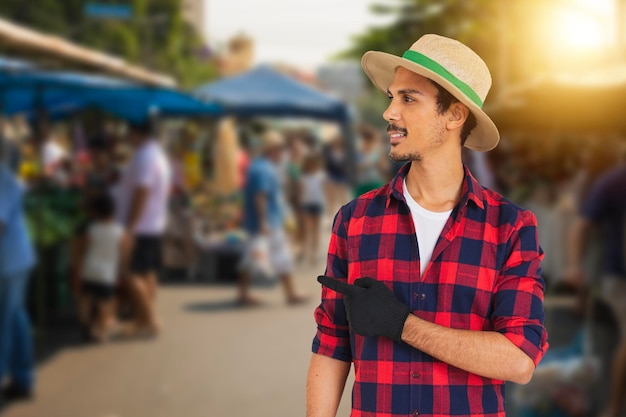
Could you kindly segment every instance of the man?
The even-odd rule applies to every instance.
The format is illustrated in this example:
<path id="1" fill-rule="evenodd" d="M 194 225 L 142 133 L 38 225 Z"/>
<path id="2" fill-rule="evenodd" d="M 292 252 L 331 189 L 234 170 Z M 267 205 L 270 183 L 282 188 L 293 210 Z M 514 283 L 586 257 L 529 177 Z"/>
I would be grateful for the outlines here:
<path id="1" fill-rule="evenodd" d="M 570 269 L 565 273 L 565 281 L 579 288 L 585 284 L 584 269 L 586 244 L 593 228 L 600 228 L 603 244 L 604 260 L 604 270 L 602 274 L 602 296 L 612 310 L 620 328 L 620 343 L 615 353 L 611 368 L 612 375 L 607 406 L 603 417 L 619 417 L 624 410 L 626 387 L 626 249 L 625 241 L 626 226 L 626 195 L 623 191 L 626 187 L 626 164 L 621 164 L 598 178 L 584 199 L 579 217 L 574 223 L 570 233 L 568 252 Z"/>
<path id="2" fill-rule="evenodd" d="M 22 208 L 23 188 L 9 166 L 7 160 L 9 156 L 6 152 L 0 137 L 0 388 L 5 376 L 10 380 L 9 384 L 3 388 L 0 394 L 0 409 L 3 401 L 32 398 L 35 382 L 35 373 L 33 357 L 33 344 L 30 325 L 26 307 L 26 299 L 28 282 L 36 260 L 36 255 L 28 234 Z"/>
<path id="3" fill-rule="evenodd" d="M 323 284 L 321 305 L 315 310 L 317 329 L 307 381 L 307 417 L 335 416 L 350 366 L 354 362 L 355 376 L 351 416 L 504 416 L 504 381 L 527 383 L 547 348 L 547 336 L 543 324 L 543 281 L 540 274 L 541 250 L 537 241 L 536 221 L 532 213 L 519 208 L 492 191 L 482 188 L 460 162 L 462 145 L 482 152 L 494 148 L 500 139 L 496 127 L 481 108 L 492 81 L 487 66 L 471 49 L 454 40 L 434 35 L 424 35 L 401 57 L 370 51 L 363 56 L 362 66 L 375 85 L 389 96 L 390 103 L 383 116 L 389 123 L 390 159 L 409 161 L 389 184 L 358 197 L 337 213 L 329 246 L 326 276 L 317 278 Z"/>
<path id="4" fill-rule="evenodd" d="M 131 124 L 129 130 L 129 138 L 135 150 L 129 165 L 124 172 L 118 192 L 119 199 L 118 218 L 132 237 L 133 245 L 129 264 L 128 279 L 129 288 L 134 298 L 138 311 L 137 321 L 130 331 L 155 335 L 160 329 L 160 324 L 157 318 L 154 304 L 158 284 L 157 275 L 161 260 L 161 241 L 166 225 L 168 199 L 171 187 L 171 170 L 166 156 L 160 144 L 151 136 L 152 132 L 150 124 L 146 122 L 141 124 Z"/>
<path id="5" fill-rule="evenodd" d="M 268 131 L 262 136 L 261 154 L 252 161 L 247 172 L 246 184 L 244 188 L 244 227 L 250 238 L 241 266 L 237 304 L 243 306 L 257 306 L 260 302 L 249 294 L 251 275 L 263 260 L 258 258 L 266 257 L 272 273 L 276 274 L 280 279 L 284 288 L 287 302 L 292 305 L 306 302 L 308 297 L 298 294 L 295 289 L 292 276 L 293 268 L 293 260 L 288 241 L 284 228 L 285 217 L 282 187 L 277 170 L 277 165 L 281 162 L 284 146 L 284 139 L 277 131 Z"/>

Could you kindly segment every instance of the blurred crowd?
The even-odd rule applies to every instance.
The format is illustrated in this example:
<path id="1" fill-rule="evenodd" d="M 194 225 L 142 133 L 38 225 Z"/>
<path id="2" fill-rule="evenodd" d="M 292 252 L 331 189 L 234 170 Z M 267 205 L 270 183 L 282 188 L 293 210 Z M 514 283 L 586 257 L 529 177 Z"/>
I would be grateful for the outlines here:
<path id="1" fill-rule="evenodd" d="M 45 255 L 49 247 L 62 247 L 68 257 L 59 274 L 72 296 L 67 305 L 74 310 L 78 329 L 87 341 L 103 342 L 115 338 L 156 336 L 162 329 L 155 307 L 159 281 L 228 281 L 238 286 L 235 302 L 240 308 L 264 303 L 252 294 L 255 285 L 282 285 L 289 306 L 309 300 L 309 296 L 300 292 L 292 275 L 297 264 L 311 268 L 311 277 L 323 272 L 326 237 L 337 209 L 352 198 L 389 181 L 402 165 L 388 160 L 388 142 L 383 130 L 367 124 L 356 125 L 354 154 L 341 130 L 330 128 L 277 126 L 264 122 L 235 123 L 232 119 L 205 125 L 199 123 L 103 125 L 89 133 L 79 126 L 41 124 L 33 127 L 19 119 L 2 121 L 0 192 L 0 253 L 9 258 L 0 260 L 0 378 L 7 378 L 5 398 L 31 397 L 34 387 L 33 348 L 29 328 L 28 282 L 45 278 L 55 257 Z M 536 213 L 545 257 L 542 267 L 547 284 L 546 318 L 552 347 L 531 383 L 514 391 L 520 414 L 583 416 L 605 409 L 607 417 L 617 417 L 621 411 L 626 376 L 625 323 L 626 272 L 624 262 L 624 215 L 626 211 L 624 154 L 626 142 L 620 136 L 532 136 L 519 134 L 506 137 L 495 151 L 486 154 L 467 151 L 463 160 L 480 182 Z"/>

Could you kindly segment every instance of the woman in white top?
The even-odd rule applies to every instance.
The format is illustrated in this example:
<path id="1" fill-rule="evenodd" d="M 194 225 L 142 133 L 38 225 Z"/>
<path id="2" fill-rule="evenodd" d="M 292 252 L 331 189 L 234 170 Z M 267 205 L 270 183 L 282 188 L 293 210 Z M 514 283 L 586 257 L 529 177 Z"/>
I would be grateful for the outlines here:
<path id="1" fill-rule="evenodd" d="M 79 303 L 79 313 L 82 324 L 88 327 L 92 336 L 99 341 L 105 341 L 116 322 L 115 311 L 115 292 L 119 276 L 127 263 L 130 246 L 130 239 L 123 227 L 114 220 L 115 210 L 114 199 L 107 193 L 103 193 L 93 197 L 89 202 L 88 207 L 92 221 L 88 226 L 80 270 L 82 282 Z M 97 311 L 93 321 L 91 311 Z"/>
<path id="2" fill-rule="evenodd" d="M 302 253 L 309 256 L 309 260 L 312 264 L 317 262 L 319 251 L 319 238 L 321 219 L 324 211 L 325 203 L 325 195 L 324 191 L 325 175 L 323 168 L 323 160 L 321 156 L 312 152 L 306 156 L 303 162 L 299 188 L 300 194 L 300 208 L 302 216 L 303 238 L 303 248 Z"/>

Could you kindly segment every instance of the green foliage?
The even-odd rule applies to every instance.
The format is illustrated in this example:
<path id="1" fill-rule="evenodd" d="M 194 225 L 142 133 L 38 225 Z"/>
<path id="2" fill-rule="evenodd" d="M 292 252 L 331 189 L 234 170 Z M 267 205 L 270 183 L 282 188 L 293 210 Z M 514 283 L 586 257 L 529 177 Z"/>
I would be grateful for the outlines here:
<path id="1" fill-rule="evenodd" d="M 501 35 L 498 25 L 501 16 L 509 6 L 503 2 L 491 0 L 395 0 L 393 5 L 373 5 L 372 13 L 393 15 L 393 22 L 387 26 L 375 27 L 362 34 L 355 37 L 351 48 L 341 53 L 340 58 L 359 59 L 367 50 L 378 50 L 400 55 L 416 40 L 424 34 L 433 33 L 455 38 L 467 44 L 479 53 L 491 68 L 497 67 L 499 40 Z"/>
<path id="2" fill-rule="evenodd" d="M 340 55 L 345 58 L 355 58 L 360 59 L 363 53 L 369 50 L 380 50 L 395 54 L 402 54 L 413 42 L 426 33 L 435 33 L 455 38 L 481 51 L 478 52 L 490 54 L 489 49 L 493 47 L 497 28 L 495 23 L 500 12 L 501 2 L 490 0 L 395 0 L 396 5 L 384 4 L 377 4 L 371 7 L 372 13 L 390 15 L 394 17 L 393 22 L 387 26 L 373 28 L 355 38 L 352 47 Z"/>
<path id="3" fill-rule="evenodd" d="M 36 245 L 42 247 L 50 247 L 69 240 L 78 226 L 83 220 L 83 216 L 81 208 L 81 196 L 77 191 L 47 187 L 43 187 L 38 189 L 34 189 L 26 195 L 24 203 L 25 217 L 31 238 Z"/>
<path id="4" fill-rule="evenodd" d="M 216 77 L 217 73 L 214 64 L 202 55 L 204 47 L 201 36 L 188 24 L 182 18 L 182 0 L 98 0 L 99 3 L 131 5 L 133 16 L 130 20 L 120 20 L 88 17 L 83 14 L 84 6 L 95 0 L 33 0 L 25 8 L 23 0 L 1 0 L 0 5 L 0 16 L 16 23 L 22 24 L 45 33 L 57 35 L 77 43 L 120 57 L 138 65 L 169 74 L 177 78 L 183 87 L 193 86 Z"/>

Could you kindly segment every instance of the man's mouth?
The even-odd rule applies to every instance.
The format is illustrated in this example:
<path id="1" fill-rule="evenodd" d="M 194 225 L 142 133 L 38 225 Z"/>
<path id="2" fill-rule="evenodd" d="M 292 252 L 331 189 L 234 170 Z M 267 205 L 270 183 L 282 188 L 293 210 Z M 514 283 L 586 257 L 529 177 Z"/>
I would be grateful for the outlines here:
<path id="1" fill-rule="evenodd" d="M 401 138 L 406 136 L 406 134 L 404 133 L 391 133 L 390 136 L 391 139 L 396 139 Z"/>
<path id="2" fill-rule="evenodd" d="M 407 130 L 394 125 L 389 125 L 387 129 L 387 133 L 389 134 L 390 140 L 391 145 L 394 145 L 398 143 L 403 139 L 405 138 L 407 134 Z"/>

